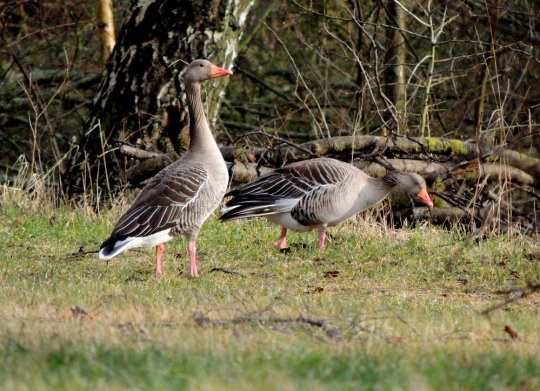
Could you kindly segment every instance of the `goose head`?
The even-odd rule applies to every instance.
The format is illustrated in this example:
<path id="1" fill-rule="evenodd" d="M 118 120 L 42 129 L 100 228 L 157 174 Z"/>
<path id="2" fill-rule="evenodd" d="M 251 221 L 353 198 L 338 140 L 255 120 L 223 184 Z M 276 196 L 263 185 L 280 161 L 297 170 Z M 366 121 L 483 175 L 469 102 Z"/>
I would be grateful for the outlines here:
<path id="1" fill-rule="evenodd" d="M 384 183 L 392 188 L 417 198 L 430 208 L 433 208 L 433 203 L 427 191 L 427 186 L 423 177 L 415 173 L 408 173 L 393 171 L 395 172 L 389 172 L 383 179 Z"/>
<path id="2" fill-rule="evenodd" d="M 185 78 L 187 82 L 196 83 L 204 81 L 209 79 L 233 74 L 233 72 L 229 70 L 219 67 L 211 63 L 210 61 L 202 59 L 197 59 L 190 63 L 187 70 Z"/>

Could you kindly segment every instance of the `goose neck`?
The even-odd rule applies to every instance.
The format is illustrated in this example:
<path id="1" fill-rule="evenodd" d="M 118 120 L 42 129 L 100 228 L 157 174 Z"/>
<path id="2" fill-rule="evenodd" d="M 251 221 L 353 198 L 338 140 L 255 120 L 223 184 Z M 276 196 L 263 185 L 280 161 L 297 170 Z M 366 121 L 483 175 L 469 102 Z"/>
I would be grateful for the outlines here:
<path id="1" fill-rule="evenodd" d="M 203 152 L 207 150 L 213 150 L 217 148 L 215 141 L 209 127 L 204 110 L 201 95 L 201 87 L 200 83 L 194 82 L 186 84 L 186 89 L 190 126 L 189 132 L 190 138 L 189 151 L 196 152 Z"/>

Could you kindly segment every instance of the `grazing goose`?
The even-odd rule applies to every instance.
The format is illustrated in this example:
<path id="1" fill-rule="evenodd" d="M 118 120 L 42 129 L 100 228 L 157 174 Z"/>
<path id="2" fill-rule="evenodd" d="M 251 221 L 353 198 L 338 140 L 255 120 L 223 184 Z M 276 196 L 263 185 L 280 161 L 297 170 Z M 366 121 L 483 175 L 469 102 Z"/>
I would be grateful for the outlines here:
<path id="1" fill-rule="evenodd" d="M 391 171 L 382 179 L 372 178 L 356 167 L 338 160 L 327 158 L 319 158 L 288 165 L 263 176 L 257 180 L 235 189 L 225 195 L 233 197 L 222 210 L 221 221 L 258 216 L 264 216 L 272 222 L 282 226 L 281 235 L 276 244 L 279 250 L 286 248 L 286 235 L 288 229 L 303 232 L 317 228 L 319 249 L 324 249 L 327 227 L 336 225 L 383 200 L 390 191 L 397 190 L 417 197 L 429 207 L 434 206 L 427 192 L 425 181 L 419 174 Z"/>
<path id="2" fill-rule="evenodd" d="M 189 66 L 185 75 L 185 84 L 190 122 L 190 142 L 188 150 L 183 158 L 166 167 L 150 180 L 140 193 L 130 208 L 118 221 L 111 235 L 100 247 L 99 258 L 107 260 L 126 250 L 137 247 L 156 247 L 156 276 L 162 276 L 162 255 L 164 248 L 163 244 L 179 234 L 185 236 L 188 241 L 187 249 L 190 261 L 190 277 L 198 276 L 196 257 L 196 240 L 202 225 L 207 218 L 217 207 L 221 201 L 228 185 L 228 173 L 226 165 L 211 132 L 205 116 L 201 99 L 201 82 L 213 78 L 232 74 L 231 71 L 218 67 L 205 60 L 195 60 Z"/>

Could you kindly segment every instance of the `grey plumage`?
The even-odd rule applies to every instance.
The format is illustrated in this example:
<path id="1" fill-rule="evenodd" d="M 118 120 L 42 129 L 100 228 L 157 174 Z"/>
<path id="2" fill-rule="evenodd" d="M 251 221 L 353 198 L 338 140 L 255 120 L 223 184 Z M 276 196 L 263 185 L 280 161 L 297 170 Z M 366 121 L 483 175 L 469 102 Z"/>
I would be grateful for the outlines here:
<path id="1" fill-rule="evenodd" d="M 320 158 L 291 164 L 263 176 L 254 182 L 241 186 L 225 195 L 233 197 L 222 210 L 221 220 L 225 221 L 240 218 L 263 216 L 283 227 L 281 240 L 285 240 L 286 229 L 302 231 L 318 228 L 320 233 L 320 245 L 324 246 L 324 232 L 327 226 L 334 226 L 380 201 L 394 188 L 416 196 L 422 195 L 424 203 L 433 206 L 427 194 L 425 181 L 418 174 L 391 172 L 382 179 L 372 178 L 354 166 L 334 159 Z"/>
<path id="2" fill-rule="evenodd" d="M 128 237 L 144 237 L 171 228 L 174 236 L 178 234 L 196 236 L 202 224 L 207 216 L 204 210 L 217 207 L 215 200 L 211 200 L 208 190 L 208 171 L 201 165 L 192 164 L 187 166 L 180 160 L 168 166 L 151 179 L 143 189 L 130 208 L 118 221 L 111 236 L 108 240 L 112 245 L 107 246 L 105 241 L 102 247 L 106 250 L 102 254 L 107 255 L 113 252 L 115 243 Z"/>
<path id="3" fill-rule="evenodd" d="M 102 245 L 98 256 L 103 259 L 108 259 L 130 248 L 137 247 L 156 247 L 156 274 L 161 275 L 161 258 L 162 244 L 178 235 L 184 235 L 189 241 L 188 249 L 191 263 L 191 276 L 197 276 L 195 256 L 195 241 L 204 222 L 219 204 L 226 190 L 228 182 L 228 172 L 222 156 L 211 133 L 202 107 L 200 82 L 213 77 L 222 76 L 233 73 L 216 66 L 205 60 L 195 60 L 190 65 L 186 73 L 186 89 L 190 120 L 190 145 L 183 158 L 163 169 L 148 182 L 127 212 L 118 221 L 110 237 Z"/>

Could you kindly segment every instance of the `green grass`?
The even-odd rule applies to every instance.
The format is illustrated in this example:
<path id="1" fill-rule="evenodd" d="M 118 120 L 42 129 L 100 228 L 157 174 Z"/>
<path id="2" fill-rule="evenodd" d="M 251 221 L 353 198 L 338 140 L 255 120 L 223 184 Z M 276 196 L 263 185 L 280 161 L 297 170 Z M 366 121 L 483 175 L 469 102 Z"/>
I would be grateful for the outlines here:
<path id="1" fill-rule="evenodd" d="M 0 204 L 0 361 L 0 377 L 3 390 L 126 390 L 357 390 L 362 389 L 449 390 L 531 390 L 540 388 L 540 295 L 531 295 L 483 316 L 479 312 L 506 299 L 498 291 L 540 282 L 539 245 L 531 238 L 492 237 L 476 242 L 462 232 L 450 232 L 429 226 L 395 230 L 357 220 L 332 229 L 327 250 L 319 255 L 315 233 L 290 234 L 291 253 L 281 254 L 272 246 L 280 230 L 263 220 L 233 222 L 222 224 L 212 217 L 204 227 L 198 242 L 200 279 L 189 279 L 184 239 L 179 238 L 165 246 L 164 279 L 155 279 L 152 249 L 131 250 L 108 263 L 98 260 L 96 254 L 72 255 L 80 250 L 95 250 L 108 235 L 120 213 L 116 210 L 98 216 L 65 207 L 54 209 L 12 202 Z M 323 328 L 297 322 L 276 322 L 276 318 L 296 318 L 300 316 L 324 321 L 338 334 L 327 334 Z M 196 322 L 193 314 L 201 314 L 222 324 Z M 243 274 L 209 273 L 214 266 Z M 514 339 L 504 331 L 506 325 L 518 334 Z"/>

